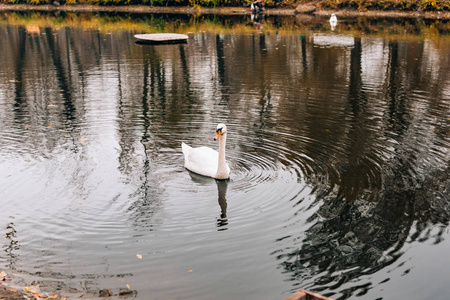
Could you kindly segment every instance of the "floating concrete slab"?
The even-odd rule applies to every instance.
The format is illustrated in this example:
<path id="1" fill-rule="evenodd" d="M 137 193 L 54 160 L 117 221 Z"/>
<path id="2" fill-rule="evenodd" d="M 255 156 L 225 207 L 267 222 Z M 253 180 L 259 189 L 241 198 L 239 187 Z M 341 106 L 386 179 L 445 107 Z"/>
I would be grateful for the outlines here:
<path id="1" fill-rule="evenodd" d="M 322 47 L 353 47 L 355 43 L 354 38 L 353 36 L 349 35 L 328 34 L 324 34 L 320 33 L 321 34 L 313 34 L 313 41 L 314 45 Z"/>
<path id="2" fill-rule="evenodd" d="M 137 34 L 133 36 L 137 39 L 136 43 L 143 44 L 176 44 L 187 43 L 188 36 L 183 34 L 169 33 L 156 33 L 152 34 Z"/>

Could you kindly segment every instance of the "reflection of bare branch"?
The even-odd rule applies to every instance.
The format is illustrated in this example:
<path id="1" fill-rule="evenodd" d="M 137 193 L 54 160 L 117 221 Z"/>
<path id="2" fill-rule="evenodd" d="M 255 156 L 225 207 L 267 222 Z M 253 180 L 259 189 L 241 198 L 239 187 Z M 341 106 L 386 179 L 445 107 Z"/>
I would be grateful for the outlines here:
<path id="1" fill-rule="evenodd" d="M 19 250 L 20 246 L 18 243 L 18 240 L 16 240 L 16 235 L 15 224 L 11 221 L 6 227 L 7 232 L 6 233 L 6 239 L 9 240 L 9 244 L 3 246 L 4 250 L 7 254 L 8 258 L 8 268 L 15 271 L 16 267 L 17 255 L 14 253 Z"/>

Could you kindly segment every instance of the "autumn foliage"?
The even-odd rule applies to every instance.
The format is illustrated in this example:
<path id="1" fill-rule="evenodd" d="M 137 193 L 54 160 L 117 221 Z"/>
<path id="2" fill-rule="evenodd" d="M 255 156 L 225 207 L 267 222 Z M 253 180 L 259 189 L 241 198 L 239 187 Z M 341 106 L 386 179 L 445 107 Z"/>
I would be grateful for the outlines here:
<path id="1" fill-rule="evenodd" d="M 249 6 L 251 1 L 252 0 L 246 0 L 242 1 L 236 0 L 0 0 L 0 3 L 9 4 L 30 4 L 34 5 L 55 4 L 56 1 L 58 5 L 129 5 L 138 5 L 161 6 L 204 6 L 208 7 L 227 6 Z"/>
<path id="2" fill-rule="evenodd" d="M 389 10 L 412 11 L 450 11 L 450 0 L 355 0 L 265 0 L 266 7 L 272 8 L 277 7 L 294 7 L 299 4 L 304 3 L 314 4 L 318 7 L 324 9 L 353 9 L 361 11 L 370 10 Z M 248 7 L 253 0 L 0 0 L 0 3 L 7 4 L 21 4 L 42 5 L 46 4 L 67 5 L 101 5 L 105 6 L 122 5 L 138 5 L 161 6 L 173 6 L 214 7 Z"/>
<path id="3" fill-rule="evenodd" d="M 322 2 L 325 7 L 338 9 L 339 8 L 351 8 L 356 9 L 361 11 L 370 10 L 395 10 L 404 11 L 429 10 L 433 11 L 450 10 L 450 0 L 381 0 L 383 1 L 375 0 L 324 0 Z"/>

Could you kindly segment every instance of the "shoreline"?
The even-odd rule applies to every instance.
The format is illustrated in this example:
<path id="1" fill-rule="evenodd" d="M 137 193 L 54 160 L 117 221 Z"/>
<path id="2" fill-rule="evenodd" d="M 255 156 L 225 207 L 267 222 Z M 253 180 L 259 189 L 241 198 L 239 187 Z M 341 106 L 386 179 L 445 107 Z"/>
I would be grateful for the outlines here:
<path id="1" fill-rule="evenodd" d="M 64 5 L 60 6 L 48 5 L 9 4 L 0 4 L 0 11 L 39 11 L 52 12 L 56 11 L 73 12 L 94 12 L 127 13 L 156 13 L 179 14 L 205 14 L 228 15 L 247 15 L 252 13 L 248 7 L 219 7 L 215 8 L 201 7 L 197 8 L 191 7 L 161 7 L 137 5 L 123 6 L 76 5 Z M 450 12 L 446 11 L 428 11 L 424 12 L 412 11 L 388 11 L 374 10 L 360 11 L 345 9 L 318 9 L 310 15 L 327 16 L 334 12 L 337 16 L 350 18 L 355 17 L 382 18 L 417 18 L 443 20 L 450 20 Z M 269 8 L 265 10 L 264 14 L 268 16 L 278 15 L 283 16 L 292 16 L 296 15 L 295 8 Z"/>

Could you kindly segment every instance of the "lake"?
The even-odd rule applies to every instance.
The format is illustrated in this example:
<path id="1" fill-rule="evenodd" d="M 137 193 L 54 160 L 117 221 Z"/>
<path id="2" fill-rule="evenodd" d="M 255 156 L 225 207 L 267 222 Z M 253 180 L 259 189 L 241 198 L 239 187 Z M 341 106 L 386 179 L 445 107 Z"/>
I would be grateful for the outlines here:
<path id="1" fill-rule="evenodd" d="M 5 285 L 18 288 L 39 283 L 43 292 L 57 291 L 71 299 L 100 297 L 150 299 L 283 299 L 302 287 L 338 299 L 448 299 L 450 288 L 448 281 L 450 238 L 450 21 L 417 19 L 340 19 L 333 29 L 326 18 L 302 16 L 252 18 L 248 15 L 233 16 L 81 13 L 0 12 L 0 270 L 10 274 Z M 186 171 L 180 143 L 218 148 L 218 142 L 213 140 L 217 123 L 228 124 L 227 160 L 232 169 L 229 181 L 215 181 Z M 136 45 L 134 33 L 172 32 L 188 34 L 188 43 L 175 45 Z"/>

